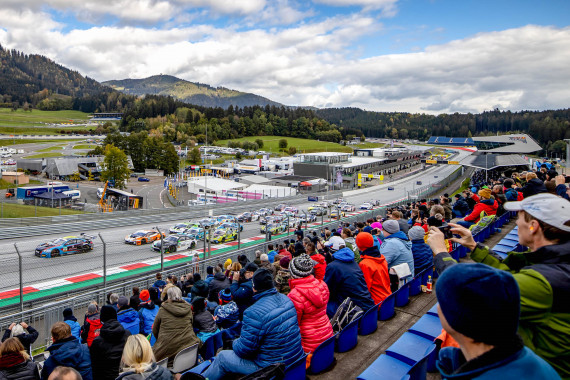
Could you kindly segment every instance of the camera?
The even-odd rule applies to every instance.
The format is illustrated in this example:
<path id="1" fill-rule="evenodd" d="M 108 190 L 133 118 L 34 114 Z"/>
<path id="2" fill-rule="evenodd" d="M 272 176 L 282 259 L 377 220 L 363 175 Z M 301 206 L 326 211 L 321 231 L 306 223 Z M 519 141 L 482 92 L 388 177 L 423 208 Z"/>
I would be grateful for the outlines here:
<path id="1" fill-rule="evenodd" d="M 451 231 L 451 226 L 448 225 L 448 224 L 444 224 L 441 226 L 437 228 L 443 233 L 445 239 L 449 239 L 453 237 L 453 233 Z"/>

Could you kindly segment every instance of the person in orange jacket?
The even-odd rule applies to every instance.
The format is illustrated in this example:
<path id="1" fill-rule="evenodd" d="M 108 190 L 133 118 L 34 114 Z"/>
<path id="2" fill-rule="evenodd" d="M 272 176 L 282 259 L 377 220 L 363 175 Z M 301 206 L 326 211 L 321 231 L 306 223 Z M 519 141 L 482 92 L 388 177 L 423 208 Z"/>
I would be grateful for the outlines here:
<path id="1" fill-rule="evenodd" d="M 374 238 L 370 233 L 364 232 L 360 232 L 356 237 L 355 242 L 361 253 L 362 260 L 359 265 L 364 275 L 365 280 L 373 300 L 377 304 L 381 302 L 391 294 L 390 281 L 387 262 L 385 258 L 380 252 L 377 246 L 374 245 Z"/>

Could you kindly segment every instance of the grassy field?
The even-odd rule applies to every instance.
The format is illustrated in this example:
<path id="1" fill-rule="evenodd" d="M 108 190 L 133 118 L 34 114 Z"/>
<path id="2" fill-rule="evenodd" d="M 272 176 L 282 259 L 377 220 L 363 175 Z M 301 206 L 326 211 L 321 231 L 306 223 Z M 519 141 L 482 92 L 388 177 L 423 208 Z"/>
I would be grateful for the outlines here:
<path id="1" fill-rule="evenodd" d="M 73 146 L 73 149 L 96 149 L 94 148 L 98 146 L 95 144 L 78 144 Z"/>
<path id="2" fill-rule="evenodd" d="M 46 153 L 36 154 L 23 157 L 25 159 L 45 158 L 58 157 L 62 156 L 65 154 L 58 152 L 48 152 Z"/>
<path id="3" fill-rule="evenodd" d="M 0 146 L 8 146 L 28 144 L 49 143 L 55 143 L 70 142 L 77 141 L 77 139 L 19 139 L 17 138 L 13 140 L 11 139 L 0 139 Z M 89 138 L 89 136 L 86 136 L 85 139 Z"/>
<path id="4" fill-rule="evenodd" d="M 13 183 L 0 179 L 0 189 L 16 188 L 15 187 L 15 185 Z M 42 184 L 42 182 L 40 181 L 35 180 L 31 180 L 30 179 L 29 184 L 21 185 L 18 187 L 27 186 Z M 5 194 L 1 194 L 0 196 L 3 197 L 4 195 Z"/>
<path id="5" fill-rule="evenodd" d="M 51 216 L 55 216 L 60 215 L 60 210 L 56 208 L 41 207 L 37 207 L 37 216 L 36 213 L 35 206 L 22 205 L 10 203 L 2 203 L 2 218 L 15 218 Z M 61 209 L 61 215 L 83 214 L 82 211 L 71 210 L 65 209 Z"/>
<path id="6" fill-rule="evenodd" d="M 53 147 L 43 148 L 45 149 L 36 150 L 36 152 L 45 152 L 58 151 L 64 148 L 61 146 L 51 146 Z"/>
<path id="7" fill-rule="evenodd" d="M 261 150 L 273 153 L 279 153 L 279 140 L 285 139 L 289 142 L 287 148 L 292 147 L 297 148 L 297 153 L 331 152 L 345 152 L 352 153 L 352 148 L 335 143 L 329 142 L 324 142 L 308 139 L 304 139 L 288 137 L 274 136 L 251 136 L 239 139 L 231 140 L 232 141 L 249 141 L 253 142 L 257 139 L 263 140 L 264 144 Z M 227 146 L 228 140 L 221 140 L 216 142 L 216 145 L 223 146 Z"/>
<path id="8" fill-rule="evenodd" d="M 5 134 L 38 134 L 42 135 L 49 134 L 56 134 L 62 129 L 73 131 L 81 131 L 87 128 L 82 126 L 72 127 L 73 122 L 84 122 L 88 120 L 88 114 L 83 112 L 66 110 L 62 111 L 50 111 L 32 110 L 32 112 L 26 112 L 20 109 L 16 111 L 4 108 L 0 108 L 0 133 Z M 66 126 L 48 127 L 44 124 L 66 124 Z"/>

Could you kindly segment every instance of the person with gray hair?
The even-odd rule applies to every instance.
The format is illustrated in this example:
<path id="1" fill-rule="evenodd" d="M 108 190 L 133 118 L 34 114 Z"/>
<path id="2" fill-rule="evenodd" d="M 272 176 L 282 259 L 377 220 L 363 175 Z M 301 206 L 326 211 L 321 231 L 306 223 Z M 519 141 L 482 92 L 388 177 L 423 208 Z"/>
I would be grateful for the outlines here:
<path id="1" fill-rule="evenodd" d="M 58 366 L 52 372 L 49 376 L 47 380 L 82 380 L 81 374 L 75 369 L 70 367 Z"/>
<path id="2" fill-rule="evenodd" d="M 116 311 L 118 311 L 118 307 L 117 304 L 119 299 L 119 295 L 116 293 L 111 293 L 109 296 L 109 300 L 108 304 L 115 308 Z"/>
<path id="3" fill-rule="evenodd" d="M 193 313 L 190 305 L 182 299 L 182 295 L 181 290 L 174 286 L 167 289 L 168 300 L 163 303 L 159 310 L 153 323 L 152 332 L 156 339 L 153 349 L 157 361 L 169 357 L 169 365 L 171 365 L 177 353 L 183 349 L 200 342 L 193 330 Z"/>
<path id="4" fill-rule="evenodd" d="M 30 347 L 37 339 L 39 334 L 38 331 L 24 322 L 18 323 L 20 324 L 12 323 L 4 333 L 2 340 L 3 342 L 12 337 L 16 337 L 20 341 L 28 354 L 30 351 Z"/>
<path id="5" fill-rule="evenodd" d="M 386 221 L 382 225 L 382 234 L 381 232 L 382 243 L 380 247 L 380 252 L 386 259 L 389 269 L 394 266 L 405 263 L 408 264 L 412 276 L 414 276 L 414 260 L 412 252 L 412 244 L 407 236 L 404 232 L 400 231 L 399 221 L 391 219 Z"/>

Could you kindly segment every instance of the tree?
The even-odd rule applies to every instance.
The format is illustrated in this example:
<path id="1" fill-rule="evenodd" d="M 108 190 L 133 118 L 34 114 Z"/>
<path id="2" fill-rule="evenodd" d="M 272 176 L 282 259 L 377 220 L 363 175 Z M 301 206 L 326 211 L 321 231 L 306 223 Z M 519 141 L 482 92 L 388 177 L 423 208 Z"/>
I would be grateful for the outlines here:
<path id="1" fill-rule="evenodd" d="M 190 152 L 188 158 L 191 164 L 199 164 L 201 161 L 201 155 L 200 151 L 198 147 L 194 147 Z"/>
<path id="2" fill-rule="evenodd" d="M 298 152 L 297 151 L 296 147 L 295 147 L 291 146 L 293 147 L 289 147 L 288 151 L 289 155 L 293 156 L 294 155 Z"/>
<path id="3" fill-rule="evenodd" d="M 279 147 L 280 149 L 284 149 L 287 148 L 288 144 L 288 143 L 287 139 L 280 139 L 279 142 Z"/>
<path id="4" fill-rule="evenodd" d="M 261 139 L 256 139 L 255 142 L 260 150 L 261 149 L 262 149 L 264 145 L 263 140 Z"/>
<path id="5" fill-rule="evenodd" d="M 360 141 L 363 142 L 365 142 L 365 136 L 363 133 L 360 137 Z"/>
<path id="6" fill-rule="evenodd" d="M 128 160 L 126 154 L 120 149 L 112 145 L 107 145 L 105 148 L 105 155 L 102 166 L 101 178 L 104 182 L 114 178 L 116 188 L 123 189 L 130 175 L 130 171 L 128 168 Z"/>

